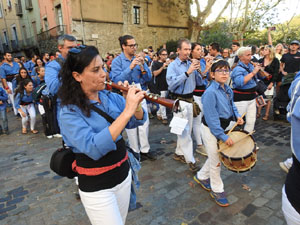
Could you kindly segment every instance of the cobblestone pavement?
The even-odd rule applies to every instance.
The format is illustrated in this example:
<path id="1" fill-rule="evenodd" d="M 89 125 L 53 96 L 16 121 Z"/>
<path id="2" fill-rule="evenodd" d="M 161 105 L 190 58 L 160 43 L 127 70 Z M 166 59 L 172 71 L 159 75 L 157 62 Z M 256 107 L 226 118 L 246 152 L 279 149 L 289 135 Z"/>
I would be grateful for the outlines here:
<path id="1" fill-rule="evenodd" d="M 160 224 L 173 225 L 194 225 L 201 224 L 242 225 L 261 224 L 280 225 L 285 223 L 281 209 L 281 191 L 286 175 L 278 166 L 278 162 L 282 161 L 291 155 L 290 150 L 290 128 L 288 123 L 269 120 L 268 122 L 257 120 L 255 137 L 260 149 L 258 153 L 258 162 L 252 171 L 240 174 L 234 173 L 222 167 L 222 176 L 227 194 L 231 205 L 225 209 L 216 205 L 207 192 L 202 189 L 193 180 L 193 174 L 189 171 L 187 166 L 172 159 L 172 155 L 176 146 L 176 136 L 169 133 L 169 127 L 162 125 L 157 119 L 151 119 L 150 138 L 151 149 L 155 150 L 159 156 L 157 161 L 143 161 L 140 174 L 141 186 L 138 192 L 138 209 L 128 213 L 126 225 L 156 225 Z M 59 177 L 50 170 L 49 163 L 52 152 L 61 145 L 61 139 L 46 139 L 41 132 L 36 135 L 30 133 L 25 135 L 21 135 L 21 121 L 9 113 L 9 127 L 12 134 L 0 136 L 1 144 L 0 173 L 0 224 L 19 225 L 29 225 L 56 224 L 77 225 L 90 224 L 80 201 L 75 199 L 76 186 L 74 180 Z M 196 159 L 202 165 L 206 159 L 195 152 Z M 40 117 L 37 122 L 39 131 L 42 130 Z"/>

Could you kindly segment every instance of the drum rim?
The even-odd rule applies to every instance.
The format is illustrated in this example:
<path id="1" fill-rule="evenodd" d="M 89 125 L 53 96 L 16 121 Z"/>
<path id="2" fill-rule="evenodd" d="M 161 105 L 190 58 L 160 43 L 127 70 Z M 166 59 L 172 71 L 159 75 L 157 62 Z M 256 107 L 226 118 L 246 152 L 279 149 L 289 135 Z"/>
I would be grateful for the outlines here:
<path id="1" fill-rule="evenodd" d="M 250 157 L 254 152 L 256 155 L 256 143 L 254 138 L 253 135 L 249 135 L 253 141 L 254 143 L 254 147 L 252 151 L 247 155 L 242 157 L 230 157 L 226 155 L 222 152 L 219 153 L 224 157 L 228 159 L 230 158 L 232 160 L 237 161 L 242 159 L 243 157 L 244 159 Z M 248 134 L 249 134 L 249 132 L 244 130 L 236 130 L 231 132 L 242 132 Z M 226 133 L 228 133 L 227 131 Z"/>

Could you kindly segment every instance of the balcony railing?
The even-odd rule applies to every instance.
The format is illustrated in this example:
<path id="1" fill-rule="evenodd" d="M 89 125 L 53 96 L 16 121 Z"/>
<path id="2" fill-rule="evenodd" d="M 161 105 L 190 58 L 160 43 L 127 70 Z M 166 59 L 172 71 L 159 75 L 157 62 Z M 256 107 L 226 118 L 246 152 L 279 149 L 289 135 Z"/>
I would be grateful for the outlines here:
<path id="1" fill-rule="evenodd" d="M 13 40 L 11 40 L 11 45 L 12 51 L 18 51 L 20 48 L 19 41 Z"/>
<path id="2" fill-rule="evenodd" d="M 4 43 L 3 42 L 2 47 L 4 52 L 9 51 L 10 51 L 10 48 L 8 44 Z"/>
<path id="3" fill-rule="evenodd" d="M 65 34 L 66 30 L 66 25 L 60 25 L 58 26 L 57 26 L 48 30 L 37 35 L 38 42 L 39 41 L 47 40 L 51 39 L 55 39 L 59 36 Z"/>
<path id="4" fill-rule="evenodd" d="M 16 15 L 18 16 L 22 16 L 23 15 L 21 2 L 22 1 L 18 0 L 18 3 L 15 4 L 16 10 Z"/>
<path id="5" fill-rule="evenodd" d="M 24 43 L 24 47 L 32 47 L 37 45 L 37 42 L 35 37 L 33 37 L 25 39 Z"/>

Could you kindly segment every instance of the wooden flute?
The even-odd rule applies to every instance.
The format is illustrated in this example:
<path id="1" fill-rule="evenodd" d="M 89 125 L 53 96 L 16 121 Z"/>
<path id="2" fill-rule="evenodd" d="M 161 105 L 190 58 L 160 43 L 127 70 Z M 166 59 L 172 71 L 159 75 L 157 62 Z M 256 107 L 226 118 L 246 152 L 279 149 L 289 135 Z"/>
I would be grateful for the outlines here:
<path id="1" fill-rule="evenodd" d="M 164 106 L 168 108 L 174 109 L 176 101 L 177 100 L 173 100 L 161 97 L 159 95 L 151 93 L 146 93 L 145 96 L 145 98 L 151 102 L 157 103 Z M 129 88 L 121 85 L 119 85 L 110 81 L 105 81 L 104 83 L 107 85 L 117 89 L 123 91 L 127 92 Z"/>

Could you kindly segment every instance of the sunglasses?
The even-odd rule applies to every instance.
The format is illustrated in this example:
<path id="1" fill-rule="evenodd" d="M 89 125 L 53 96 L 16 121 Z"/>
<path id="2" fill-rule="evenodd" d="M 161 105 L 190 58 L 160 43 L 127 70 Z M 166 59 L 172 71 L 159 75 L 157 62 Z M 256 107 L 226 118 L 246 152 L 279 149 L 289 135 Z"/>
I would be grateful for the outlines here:
<path id="1" fill-rule="evenodd" d="M 78 45 L 80 46 L 77 46 L 69 50 L 69 53 L 77 54 L 81 52 L 81 51 L 87 47 L 88 46 L 82 45 Z"/>

